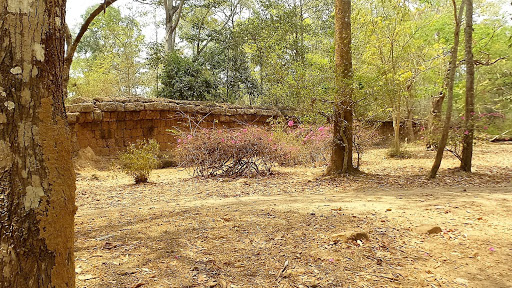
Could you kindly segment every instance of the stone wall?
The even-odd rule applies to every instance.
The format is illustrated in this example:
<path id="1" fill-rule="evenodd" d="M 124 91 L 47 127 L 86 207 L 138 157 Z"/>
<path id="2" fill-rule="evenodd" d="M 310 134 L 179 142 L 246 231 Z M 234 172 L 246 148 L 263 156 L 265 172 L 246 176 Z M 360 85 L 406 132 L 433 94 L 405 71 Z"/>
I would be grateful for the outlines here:
<path id="1" fill-rule="evenodd" d="M 244 125 L 266 125 L 269 118 L 282 116 L 283 114 L 279 111 L 271 109 L 198 102 L 161 99 L 134 98 L 132 99 L 98 99 L 76 103 L 67 106 L 68 121 L 71 128 L 76 150 L 83 149 L 89 147 L 98 155 L 114 155 L 118 152 L 123 150 L 130 144 L 142 139 L 154 139 L 158 141 L 162 150 L 169 150 L 177 144 L 174 134 L 168 130 L 177 129 L 185 132 L 198 126 L 203 127 L 217 127 L 232 128 Z"/>

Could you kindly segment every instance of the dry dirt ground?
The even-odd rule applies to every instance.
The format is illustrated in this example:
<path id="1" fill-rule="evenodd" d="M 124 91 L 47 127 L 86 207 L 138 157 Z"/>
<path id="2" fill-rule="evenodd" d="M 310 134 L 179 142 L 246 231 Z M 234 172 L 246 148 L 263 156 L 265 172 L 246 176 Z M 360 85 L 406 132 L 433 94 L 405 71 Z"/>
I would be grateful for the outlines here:
<path id="1" fill-rule="evenodd" d="M 360 176 L 335 179 L 322 177 L 323 168 L 277 168 L 274 176 L 262 178 L 226 179 L 198 179 L 179 169 L 156 170 L 147 185 L 134 185 L 128 177 L 116 170 L 102 171 L 89 168 L 79 168 L 77 179 L 76 252 L 77 287 L 393 287 L 512 287 L 512 144 L 484 144 L 476 146 L 473 175 L 448 168 L 458 166 L 454 156 L 447 155 L 438 178 L 427 182 L 425 176 L 432 162 L 433 153 L 413 146 L 414 157 L 406 160 L 385 159 L 385 149 L 371 150 L 365 156 Z M 354 242 L 346 240 L 353 232 L 366 232 L 370 238 Z M 425 231 L 436 226 L 441 227 L 443 232 L 429 235 Z"/>

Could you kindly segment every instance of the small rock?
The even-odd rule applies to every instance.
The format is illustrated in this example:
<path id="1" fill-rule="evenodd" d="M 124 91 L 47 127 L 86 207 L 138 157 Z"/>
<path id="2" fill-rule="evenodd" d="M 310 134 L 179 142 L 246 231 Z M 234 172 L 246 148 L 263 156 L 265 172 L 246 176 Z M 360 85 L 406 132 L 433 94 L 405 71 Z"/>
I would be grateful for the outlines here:
<path id="1" fill-rule="evenodd" d="M 370 240 L 368 234 L 365 232 L 358 232 L 351 235 L 347 238 L 347 241 L 355 241 L 353 242 L 362 241 L 368 241 Z"/>
<path id="2" fill-rule="evenodd" d="M 442 230 L 439 226 L 435 226 L 437 227 L 434 227 L 428 230 L 427 233 L 430 235 L 434 234 L 438 234 L 442 232 Z"/>
<path id="3" fill-rule="evenodd" d="M 429 234 L 429 235 L 441 233 L 442 231 L 442 229 L 438 226 L 427 225 L 423 225 L 415 228 L 413 228 L 413 231 L 419 234 Z"/>
<path id="4" fill-rule="evenodd" d="M 334 234 L 330 237 L 331 241 L 335 244 L 337 244 L 341 242 L 347 242 L 354 241 L 352 242 L 363 241 L 368 241 L 370 240 L 368 234 L 365 232 L 360 232 L 352 233 L 347 232 L 343 233 Z"/>
<path id="5" fill-rule="evenodd" d="M 314 288 L 319 287 L 319 284 L 317 280 L 313 278 L 309 278 L 304 281 L 304 284 L 308 287 Z"/>

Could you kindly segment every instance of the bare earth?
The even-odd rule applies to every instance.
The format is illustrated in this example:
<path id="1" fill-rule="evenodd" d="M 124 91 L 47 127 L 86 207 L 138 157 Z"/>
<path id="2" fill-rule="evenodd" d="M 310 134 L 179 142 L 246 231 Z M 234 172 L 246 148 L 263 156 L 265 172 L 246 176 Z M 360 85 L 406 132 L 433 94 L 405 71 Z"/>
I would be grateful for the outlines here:
<path id="1" fill-rule="evenodd" d="M 155 170 L 148 185 L 133 185 L 131 179 L 116 170 L 100 171 L 90 168 L 79 168 L 77 180 L 76 251 L 77 287 L 396 287 L 512 287 L 512 144 L 483 144 L 475 147 L 474 174 L 466 174 L 450 168 L 458 166 L 454 156 L 447 155 L 437 179 L 430 181 L 425 179 L 434 154 L 419 147 L 413 148 L 414 158 L 404 160 L 385 159 L 383 148 L 370 151 L 363 157 L 362 175 L 336 179 L 322 177 L 323 168 L 278 168 L 276 175 L 264 178 L 224 179 L 199 179 L 190 177 L 187 171 L 176 169 Z M 356 242 L 345 240 L 354 232 L 367 232 L 370 239 Z M 429 235 L 425 231 L 436 226 L 441 227 L 443 232 Z"/>

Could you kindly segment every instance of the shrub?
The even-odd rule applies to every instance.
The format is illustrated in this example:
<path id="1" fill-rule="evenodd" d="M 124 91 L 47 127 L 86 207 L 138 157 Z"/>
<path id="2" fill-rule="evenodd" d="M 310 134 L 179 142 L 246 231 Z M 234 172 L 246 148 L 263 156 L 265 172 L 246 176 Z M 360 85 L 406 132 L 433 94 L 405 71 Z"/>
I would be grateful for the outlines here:
<path id="1" fill-rule="evenodd" d="M 322 166 L 327 165 L 331 155 L 332 133 L 332 126 L 328 125 L 304 125 L 298 124 L 291 120 L 285 121 L 281 120 L 271 122 L 272 130 L 275 137 L 288 145 L 290 156 L 286 158 L 286 162 L 280 164 L 289 165 L 305 165 Z M 353 151 L 357 156 L 356 168 L 359 168 L 361 158 L 365 151 L 380 141 L 382 141 L 382 137 L 378 134 L 378 125 L 371 124 L 360 122 L 354 123 L 353 137 Z"/>
<path id="2" fill-rule="evenodd" d="M 332 134 L 330 126 L 300 125 L 291 120 L 285 121 L 274 121 L 272 124 L 272 132 L 275 138 L 285 146 L 289 155 L 287 158 L 283 159 L 282 165 L 306 165 L 321 166 L 326 164 L 330 153 Z"/>
<path id="3" fill-rule="evenodd" d="M 383 140 L 385 138 L 379 134 L 378 130 L 379 128 L 379 124 L 375 124 L 362 122 L 354 123 L 354 151 L 357 155 L 356 168 L 359 168 L 362 156 L 365 152 L 375 145 Z"/>
<path id="4" fill-rule="evenodd" d="M 152 170 L 156 168 L 159 163 L 158 157 L 159 149 L 158 143 L 154 139 L 147 141 L 148 140 L 139 141 L 129 146 L 126 152 L 120 155 L 120 162 L 123 172 L 133 177 L 136 184 L 148 182 L 148 179 Z"/>
<path id="5" fill-rule="evenodd" d="M 216 98 L 217 89 L 218 84 L 214 76 L 204 67 L 184 56 L 173 53 L 166 58 L 162 79 L 163 88 L 159 91 L 158 95 L 159 97 L 182 100 L 194 100 L 198 101 L 211 100 Z"/>
<path id="6" fill-rule="evenodd" d="M 287 149 L 281 142 L 275 140 L 271 133 L 261 128 L 252 127 L 241 129 L 202 129 L 198 130 L 193 134 L 180 133 L 178 140 L 177 156 L 182 166 L 189 167 L 193 167 L 193 174 L 202 177 L 225 176 L 235 177 L 245 175 L 261 175 L 270 174 L 273 164 L 282 161 L 289 156 Z"/>
<path id="7" fill-rule="evenodd" d="M 408 159 L 413 157 L 412 153 L 407 150 L 404 148 L 403 148 L 398 151 L 396 149 L 392 148 L 389 148 L 386 153 L 387 157 L 391 158 L 400 159 Z"/>

